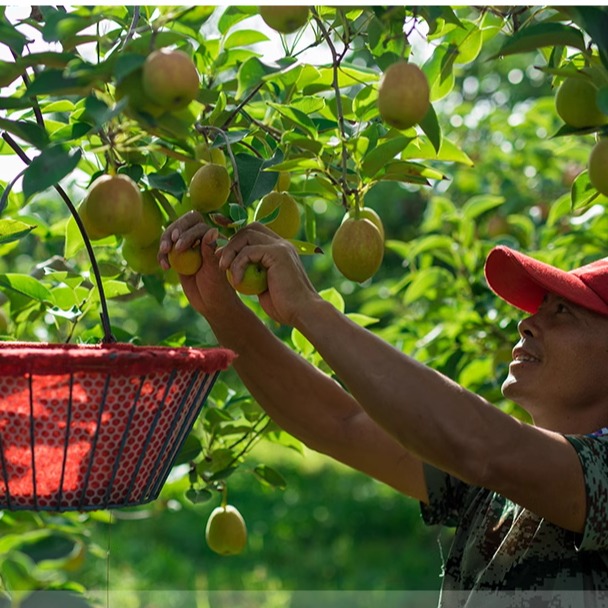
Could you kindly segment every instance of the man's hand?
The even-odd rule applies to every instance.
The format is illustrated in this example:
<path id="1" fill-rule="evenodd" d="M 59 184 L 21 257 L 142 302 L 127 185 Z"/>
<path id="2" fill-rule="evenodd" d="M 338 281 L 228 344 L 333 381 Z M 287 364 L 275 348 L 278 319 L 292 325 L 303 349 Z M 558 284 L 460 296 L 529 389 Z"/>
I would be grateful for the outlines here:
<path id="1" fill-rule="evenodd" d="M 293 325 L 300 314 L 305 311 L 309 302 L 319 298 L 307 275 L 294 246 L 260 223 L 254 222 L 243 228 L 232 237 L 225 246 L 217 249 L 216 254 L 219 258 L 219 267 L 226 272 L 229 268 L 235 284 L 240 282 L 248 264 L 254 263 L 262 266 L 267 270 L 268 290 L 259 295 L 259 300 L 266 313 L 279 323 Z"/>
<path id="2" fill-rule="evenodd" d="M 226 278 L 226 273 L 229 268 L 235 285 L 239 285 L 248 264 L 253 263 L 262 265 L 267 270 L 268 290 L 259 295 L 259 300 L 266 313 L 279 323 L 293 325 L 314 299 L 318 300 L 319 296 L 310 282 L 302 265 L 295 247 L 262 224 L 254 222 L 238 231 L 224 246 L 218 246 L 219 235 L 217 229 L 208 226 L 199 212 L 191 211 L 172 223 L 161 236 L 158 259 L 163 270 L 171 267 L 167 255 L 173 248 L 177 251 L 185 250 L 200 242 L 203 263 L 199 271 L 193 276 L 179 276 L 185 293 L 193 307 L 207 318 L 226 311 L 226 307 L 240 300 Z"/>
<path id="3" fill-rule="evenodd" d="M 233 288 L 229 285 L 224 272 L 219 267 L 218 258 L 215 254 L 219 235 L 217 229 L 211 227 L 206 224 L 201 214 L 195 211 L 190 211 L 168 226 L 161 236 L 159 247 L 158 260 L 161 267 L 166 271 L 171 267 L 169 262 L 168 255 L 171 250 L 184 251 L 199 244 L 201 251 L 203 262 L 198 272 L 193 276 L 180 275 L 180 280 L 185 294 L 193 307 L 209 320 L 225 313 L 231 314 L 233 307 L 242 305 Z"/>

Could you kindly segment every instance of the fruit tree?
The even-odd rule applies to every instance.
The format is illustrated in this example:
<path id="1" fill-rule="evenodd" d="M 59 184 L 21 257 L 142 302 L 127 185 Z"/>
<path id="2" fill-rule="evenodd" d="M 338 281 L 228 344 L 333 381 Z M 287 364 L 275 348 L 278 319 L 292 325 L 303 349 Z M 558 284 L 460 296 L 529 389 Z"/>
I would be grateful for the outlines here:
<path id="1" fill-rule="evenodd" d="M 259 221 L 284 234 L 298 251 L 316 287 L 332 303 L 393 344 L 506 409 L 515 408 L 499 395 L 505 348 L 514 341 L 518 314 L 493 298 L 482 277 L 485 254 L 500 241 L 559 265 L 573 266 L 604 253 L 608 219 L 608 9 L 597 6 L 99 6 L 0 8 L 0 315 L 3 339 L 95 342 L 111 332 L 116 339 L 150 344 L 195 345 L 215 343 L 207 324 L 188 307 L 179 284 L 179 273 L 192 274 L 200 264 L 200 251 L 185 251 L 171 272 L 162 272 L 154 258 L 161 229 L 190 209 L 201 211 L 226 241 L 247 222 Z M 224 494 L 234 471 L 248 470 L 247 455 L 260 439 L 302 449 L 268 419 L 229 370 L 217 383 L 175 466 L 187 486 L 179 496 L 189 508 Z M 3 580 L 40 589 L 51 585 L 45 571 L 16 539 L 0 562 Z M 318 367 L 332 373 L 299 332 L 275 326 L 276 335 Z M 262 315 L 255 293 L 265 290 L 265 269 L 251 267 L 237 290 Z M 266 486 L 283 487 L 280 473 L 265 465 L 250 470 Z M 210 531 L 215 550 L 235 554 L 245 541 L 245 527 L 226 545 Z M 48 534 L 88 542 L 77 524 L 69 534 L 57 526 Z M 21 533 L 35 524 L 17 517 L 0 523 Z M 69 585 L 69 576 L 57 574 L 52 585 Z"/>

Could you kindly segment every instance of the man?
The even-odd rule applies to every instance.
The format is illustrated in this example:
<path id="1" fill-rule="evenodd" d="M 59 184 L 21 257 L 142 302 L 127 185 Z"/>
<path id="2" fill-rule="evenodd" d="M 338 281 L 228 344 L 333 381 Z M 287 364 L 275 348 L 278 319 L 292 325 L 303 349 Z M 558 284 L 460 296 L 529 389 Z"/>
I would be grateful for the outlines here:
<path id="1" fill-rule="evenodd" d="M 182 250 L 199 240 L 204 264 L 195 276 L 181 276 L 182 286 L 192 306 L 206 318 L 220 343 L 239 354 L 233 366 L 255 399 L 280 426 L 302 440 L 305 444 L 367 474 L 420 501 L 426 522 L 458 526 L 445 569 L 441 605 L 449 606 L 529 605 L 528 601 L 574 601 L 573 606 L 582 606 L 581 597 L 598 602 L 598 592 L 608 588 L 608 430 L 608 258 L 568 273 L 501 246 L 491 251 L 486 264 L 486 279 L 498 295 L 531 314 L 519 323 L 520 338 L 502 392 L 530 412 L 535 425 L 521 423 L 432 369 L 412 359 L 353 322 L 320 297 L 311 284 L 293 246 L 256 222 L 240 230 L 224 247 L 216 247 L 217 230 L 207 227 L 198 213 L 190 212 L 168 227 L 160 242 L 159 263 L 167 269 L 170 249 Z M 237 285 L 248 263 L 261 263 L 268 272 L 268 291 L 259 296 L 261 306 L 275 321 L 298 328 L 312 343 L 348 390 L 308 363 L 275 337 L 242 301 L 225 279 L 229 268 Z"/>

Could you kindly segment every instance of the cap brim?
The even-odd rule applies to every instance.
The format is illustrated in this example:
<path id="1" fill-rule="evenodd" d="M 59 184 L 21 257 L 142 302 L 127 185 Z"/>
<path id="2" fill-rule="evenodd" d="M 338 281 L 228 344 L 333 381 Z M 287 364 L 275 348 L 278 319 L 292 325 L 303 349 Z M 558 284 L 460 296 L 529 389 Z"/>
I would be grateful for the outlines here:
<path id="1" fill-rule="evenodd" d="M 590 300 L 595 301 L 597 296 L 580 278 L 568 272 L 559 269 L 504 246 L 498 246 L 490 251 L 485 264 L 485 275 L 489 286 L 497 295 L 512 305 L 528 313 L 535 313 L 539 307 L 547 293 L 553 293 L 582 306 L 592 308 Z"/>

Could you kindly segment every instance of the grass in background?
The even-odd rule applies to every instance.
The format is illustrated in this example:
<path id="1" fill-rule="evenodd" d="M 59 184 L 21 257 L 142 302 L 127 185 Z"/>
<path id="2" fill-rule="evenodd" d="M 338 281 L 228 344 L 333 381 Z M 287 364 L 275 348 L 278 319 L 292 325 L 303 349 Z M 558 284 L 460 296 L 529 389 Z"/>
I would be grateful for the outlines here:
<path id="1" fill-rule="evenodd" d="M 110 545 L 109 571 L 106 558 L 89 555 L 79 574 L 80 580 L 90 589 L 107 589 L 114 590 L 220 590 L 243 591 L 318 590 L 437 590 L 440 585 L 441 563 L 437 529 L 427 528 L 421 520 L 418 504 L 382 484 L 312 452 L 302 456 L 283 448 L 273 448 L 267 444 L 228 480 L 229 502 L 239 509 L 247 522 L 249 537 L 248 547 L 240 556 L 224 557 L 214 554 L 205 544 L 204 531 L 208 515 L 219 502 L 219 495 L 209 502 L 194 506 L 182 499 L 184 483 L 166 487 L 160 499 L 145 508 L 116 512 L 114 526 L 96 524 L 92 530 L 93 539 L 103 551 Z M 287 481 L 286 490 L 264 488 L 249 471 L 257 462 L 257 457 L 280 471 Z M 441 533 L 442 545 L 450 540 Z"/>

